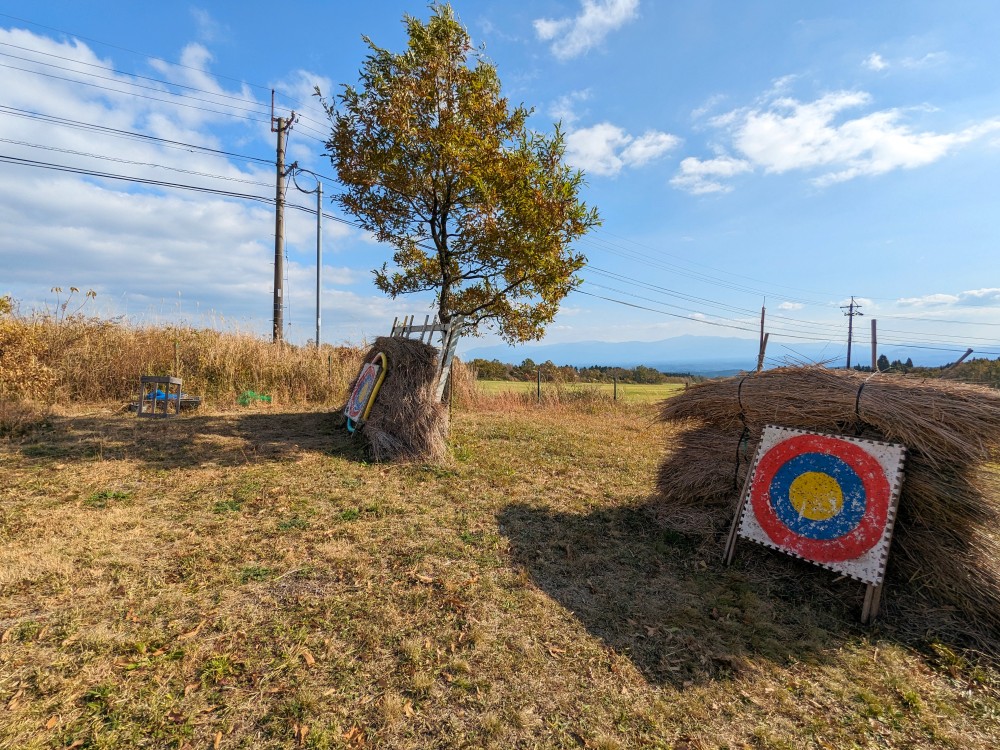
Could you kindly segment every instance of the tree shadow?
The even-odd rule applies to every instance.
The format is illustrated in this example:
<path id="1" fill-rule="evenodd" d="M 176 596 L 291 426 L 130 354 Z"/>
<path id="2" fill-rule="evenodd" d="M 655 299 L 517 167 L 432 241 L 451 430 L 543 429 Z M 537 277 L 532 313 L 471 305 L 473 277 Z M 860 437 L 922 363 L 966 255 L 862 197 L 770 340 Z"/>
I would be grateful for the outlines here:
<path id="1" fill-rule="evenodd" d="M 265 461 L 295 461 L 308 454 L 318 453 L 363 462 L 366 457 L 361 441 L 353 439 L 343 426 L 343 417 L 337 412 L 267 412 L 202 415 L 182 415 L 176 418 L 144 418 L 125 416 L 52 417 L 45 429 L 38 430 L 18 445 L 20 453 L 29 458 L 60 461 L 91 460 L 136 460 L 153 467 L 167 469 L 190 468 L 200 466 L 232 466 Z"/>
<path id="2" fill-rule="evenodd" d="M 859 624 L 865 585 L 849 579 L 838 580 L 828 571 L 741 540 L 733 566 L 722 566 L 723 535 L 684 534 L 661 525 L 643 499 L 634 499 L 634 504 L 579 515 L 519 504 L 506 507 L 497 515 L 501 530 L 509 539 L 514 563 L 524 568 L 536 585 L 573 614 L 589 632 L 629 658 L 651 683 L 683 687 L 739 674 L 760 658 L 782 666 L 793 663 L 824 664 L 834 660 L 836 651 L 850 639 L 884 639 L 919 647 L 915 634 L 941 629 L 936 617 L 896 590 L 883 608 L 882 618 L 869 628 Z M 906 628 L 893 627 L 895 618 L 904 618 Z"/>

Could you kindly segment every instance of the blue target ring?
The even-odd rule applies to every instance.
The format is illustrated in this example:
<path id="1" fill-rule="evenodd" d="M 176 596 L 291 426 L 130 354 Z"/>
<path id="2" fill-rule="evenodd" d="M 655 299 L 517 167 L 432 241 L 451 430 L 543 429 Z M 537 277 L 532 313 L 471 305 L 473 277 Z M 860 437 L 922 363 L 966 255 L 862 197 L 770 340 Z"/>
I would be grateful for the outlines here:
<path id="1" fill-rule="evenodd" d="M 771 481 L 769 489 L 769 499 L 776 515 L 785 526 L 795 534 L 805 538 L 817 540 L 828 540 L 840 538 L 853 531 L 864 517 L 866 505 L 864 485 L 854 469 L 843 460 L 835 456 L 819 453 L 803 453 L 791 458 L 778 469 Z M 791 493 L 793 482 L 806 472 L 814 472 L 831 478 L 840 487 L 841 507 L 827 518 L 812 519 L 803 514 L 792 502 Z"/>
<path id="2" fill-rule="evenodd" d="M 775 545 L 815 562 L 828 563 L 857 559 L 877 544 L 885 531 L 892 492 L 884 467 L 859 445 L 833 436 L 804 433 L 777 442 L 760 456 L 752 476 L 748 500 L 757 523 Z"/>

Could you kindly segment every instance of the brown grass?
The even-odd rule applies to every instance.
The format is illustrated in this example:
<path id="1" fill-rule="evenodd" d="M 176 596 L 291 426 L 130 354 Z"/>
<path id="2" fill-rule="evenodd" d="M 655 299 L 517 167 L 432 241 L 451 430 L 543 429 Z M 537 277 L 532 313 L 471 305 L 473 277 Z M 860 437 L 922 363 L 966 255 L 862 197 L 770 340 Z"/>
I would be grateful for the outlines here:
<path id="1" fill-rule="evenodd" d="M 732 569 L 720 567 L 720 541 L 658 524 L 649 496 L 668 431 L 647 407 L 617 405 L 610 409 L 555 407 L 453 412 L 450 466 L 369 464 L 328 412 L 286 410 L 194 413 L 155 422 L 120 413 L 57 414 L 25 439 L 0 441 L 0 748 L 334 748 L 519 747 L 680 748 L 995 748 L 1000 731 L 1000 686 L 996 666 L 953 640 L 937 614 L 911 607 L 891 590 L 881 622 L 870 630 L 857 626 L 860 588 L 808 566 L 766 555 L 744 555 Z"/>
<path id="2" fill-rule="evenodd" d="M 172 375 L 182 377 L 184 391 L 214 405 L 232 405 L 240 393 L 249 390 L 271 396 L 278 403 L 342 403 L 348 381 L 355 374 L 360 355 L 359 350 L 328 347 L 276 346 L 262 338 L 247 333 L 168 326 L 135 326 L 78 315 L 63 319 L 40 315 L 0 314 L 0 398 L 30 398 L 40 402 L 55 403 L 128 401 L 136 396 L 141 375 Z"/>

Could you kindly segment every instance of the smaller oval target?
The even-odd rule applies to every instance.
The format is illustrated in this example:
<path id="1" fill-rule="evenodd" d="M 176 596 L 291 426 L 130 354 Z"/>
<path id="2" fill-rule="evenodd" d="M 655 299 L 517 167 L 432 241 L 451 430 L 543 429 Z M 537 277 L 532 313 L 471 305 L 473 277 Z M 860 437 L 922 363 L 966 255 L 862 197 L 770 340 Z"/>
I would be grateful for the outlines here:
<path id="1" fill-rule="evenodd" d="M 750 490 L 750 504 L 758 523 L 774 544 L 810 560 L 823 563 L 839 562 L 858 558 L 877 544 L 884 533 L 891 497 L 890 484 L 880 463 L 858 445 L 830 436 L 805 434 L 796 436 L 780 442 L 765 453 L 758 462 Z"/>
<path id="2" fill-rule="evenodd" d="M 372 363 L 365 363 L 349 399 L 345 413 L 353 421 L 357 421 L 363 413 L 371 395 L 378 377 L 379 367 Z"/>

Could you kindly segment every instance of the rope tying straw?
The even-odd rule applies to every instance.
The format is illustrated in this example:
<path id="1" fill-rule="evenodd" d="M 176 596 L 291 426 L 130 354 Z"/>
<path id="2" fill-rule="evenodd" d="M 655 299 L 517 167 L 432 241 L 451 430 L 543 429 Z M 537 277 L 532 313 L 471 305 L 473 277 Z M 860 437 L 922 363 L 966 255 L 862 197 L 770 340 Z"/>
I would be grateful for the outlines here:
<path id="1" fill-rule="evenodd" d="M 734 490 L 740 490 L 738 478 L 741 460 L 741 452 L 745 451 L 745 446 L 749 431 L 742 402 L 742 389 L 744 382 L 749 376 L 744 375 L 741 379 L 738 386 L 738 390 L 739 418 L 743 427 L 736 449 L 736 456 L 733 482 Z"/>

